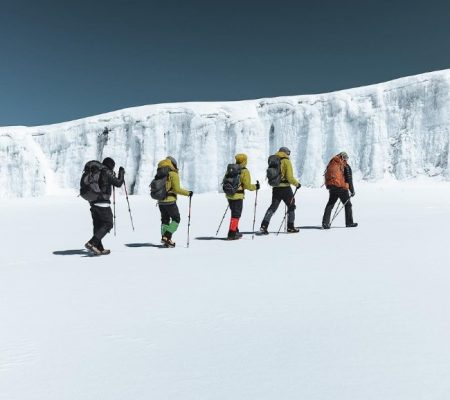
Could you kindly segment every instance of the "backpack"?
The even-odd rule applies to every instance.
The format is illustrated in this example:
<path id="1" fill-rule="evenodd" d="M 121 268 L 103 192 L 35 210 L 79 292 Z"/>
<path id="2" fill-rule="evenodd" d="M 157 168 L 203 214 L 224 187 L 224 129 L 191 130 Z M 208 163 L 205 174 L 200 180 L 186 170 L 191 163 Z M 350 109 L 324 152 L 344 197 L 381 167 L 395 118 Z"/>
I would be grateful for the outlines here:
<path id="1" fill-rule="evenodd" d="M 107 167 L 98 161 L 92 160 L 85 164 L 83 173 L 80 182 L 80 196 L 84 199 L 90 202 L 96 201 L 101 199 L 103 194 L 99 182 L 102 171 L 106 170 Z"/>
<path id="2" fill-rule="evenodd" d="M 344 169 L 345 165 L 343 161 L 338 158 L 340 157 L 333 157 L 330 161 L 325 172 L 325 187 L 334 186 L 344 188 L 348 188 L 348 184 L 345 182 Z"/>
<path id="3" fill-rule="evenodd" d="M 228 164 L 226 172 L 222 182 L 222 188 L 224 193 L 228 195 L 232 195 L 236 193 L 240 187 L 241 181 L 241 167 L 237 164 Z"/>
<path id="4" fill-rule="evenodd" d="M 161 167 L 157 169 L 155 177 L 150 184 L 150 194 L 153 199 L 158 200 L 164 200 L 167 196 L 167 190 L 166 185 L 170 170 L 169 167 Z"/>
<path id="5" fill-rule="evenodd" d="M 268 167 L 266 171 L 266 175 L 269 185 L 275 187 L 280 185 L 281 181 L 281 158 L 276 155 L 271 155 L 268 159 Z"/>

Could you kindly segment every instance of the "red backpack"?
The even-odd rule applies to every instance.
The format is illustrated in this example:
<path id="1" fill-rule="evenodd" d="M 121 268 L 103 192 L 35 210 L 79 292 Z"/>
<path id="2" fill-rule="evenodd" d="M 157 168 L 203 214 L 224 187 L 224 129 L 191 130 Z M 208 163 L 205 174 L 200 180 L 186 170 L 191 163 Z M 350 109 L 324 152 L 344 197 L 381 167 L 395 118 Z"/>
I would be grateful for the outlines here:
<path id="1" fill-rule="evenodd" d="M 331 159 L 329 163 L 325 172 L 325 183 L 326 187 L 333 186 L 349 190 L 349 185 L 345 181 L 344 168 L 347 164 L 347 162 L 337 155 Z"/>

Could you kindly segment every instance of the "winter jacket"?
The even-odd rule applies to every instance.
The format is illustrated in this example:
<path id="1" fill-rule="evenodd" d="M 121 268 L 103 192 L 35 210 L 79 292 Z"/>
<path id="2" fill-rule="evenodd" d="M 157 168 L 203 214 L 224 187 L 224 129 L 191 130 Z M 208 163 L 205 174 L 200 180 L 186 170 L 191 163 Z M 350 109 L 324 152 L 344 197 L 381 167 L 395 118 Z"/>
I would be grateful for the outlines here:
<path id="1" fill-rule="evenodd" d="M 114 171 L 109 169 L 110 168 L 105 167 L 102 171 L 99 178 L 99 186 L 101 190 L 102 194 L 101 198 L 91 203 L 92 204 L 104 203 L 111 204 L 110 199 L 112 192 L 112 184 L 116 187 L 121 187 L 124 182 L 124 172 L 119 173 L 119 177 L 116 177 Z"/>
<path id="2" fill-rule="evenodd" d="M 244 199 L 245 197 L 245 190 L 255 191 L 256 190 L 256 186 L 255 184 L 251 184 L 251 178 L 249 170 L 246 167 L 246 162 L 245 162 L 238 164 L 241 168 L 240 181 L 240 185 L 236 193 L 235 193 L 231 195 L 226 195 L 226 198 L 230 200 L 237 200 Z"/>
<path id="3" fill-rule="evenodd" d="M 298 186 L 299 183 L 295 178 L 293 174 L 293 169 L 292 164 L 287 154 L 283 152 L 277 152 L 275 155 L 281 158 L 281 181 L 279 185 L 276 187 L 287 187 L 291 185 L 296 186 Z"/>
<path id="4" fill-rule="evenodd" d="M 188 191 L 180 187 L 180 181 L 178 171 L 169 159 L 165 159 L 158 163 L 158 168 L 169 167 L 169 172 L 166 184 L 167 195 L 165 199 L 159 201 L 158 204 L 171 204 L 176 202 L 178 193 L 180 195 L 189 196 L 189 191 Z"/>

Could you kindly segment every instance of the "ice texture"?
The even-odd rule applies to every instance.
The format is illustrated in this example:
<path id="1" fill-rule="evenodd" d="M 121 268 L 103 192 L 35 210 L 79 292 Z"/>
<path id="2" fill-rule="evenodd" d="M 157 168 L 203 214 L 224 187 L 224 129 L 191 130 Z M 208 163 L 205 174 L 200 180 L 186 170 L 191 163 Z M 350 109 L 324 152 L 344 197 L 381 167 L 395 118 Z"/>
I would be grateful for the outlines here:
<path id="1" fill-rule="evenodd" d="M 218 191 L 227 164 L 231 162 L 236 153 L 245 152 L 249 157 L 248 166 L 254 179 L 264 180 L 267 158 L 281 146 L 290 147 L 295 174 L 304 185 L 316 187 L 323 183 L 323 173 L 329 159 L 335 154 L 344 150 L 348 153 L 356 179 L 377 180 L 388 178 L 403 180 L 421 176 L 438 176 L 447 181 L 450 177 L 449 157 L 450 125 L 450 69 L 395 80 L 385 83 L 325 94 L 294 96 L 231 102 L 181 103 L 150 105 L 126 109 L 73 121 L 45 126 L 0 128 L 0 197 L 26 197 L 77 191 L 83 166 L 87 161 L 108 156 L 114 158 L 117 165 L 125 166 L 127 187 L 132 194 L 145 194 L 156 171 L 157 162 L 169 154 L 177 159 L 183 187 L 196 192 Z M 105 126 L 112 131 L 104 134 Z"/>

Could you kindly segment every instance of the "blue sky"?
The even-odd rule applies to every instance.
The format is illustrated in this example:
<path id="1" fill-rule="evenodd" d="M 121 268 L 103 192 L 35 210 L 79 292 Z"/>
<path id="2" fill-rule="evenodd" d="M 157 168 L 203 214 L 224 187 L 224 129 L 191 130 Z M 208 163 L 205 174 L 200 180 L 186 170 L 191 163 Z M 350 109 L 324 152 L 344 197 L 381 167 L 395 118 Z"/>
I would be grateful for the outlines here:
<path id="1" fill-rule="evenodd" d="M 287 95 L 318 93 L 380 82 L 404 76 L 448 68 L 450 64 L 450 25 L 448 21 L 450 2 L 440 1 L 300 1 L 195 1 L 113 1 L 36 1 L 6 0 L 0 4 L 0 125 L 38 125 L 65 121 L 128 107 L 162 102 L 236 100 Z"/>

